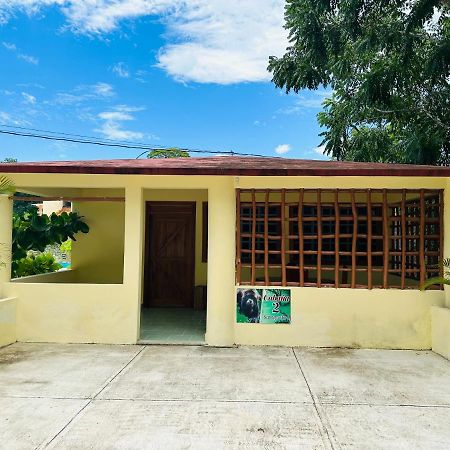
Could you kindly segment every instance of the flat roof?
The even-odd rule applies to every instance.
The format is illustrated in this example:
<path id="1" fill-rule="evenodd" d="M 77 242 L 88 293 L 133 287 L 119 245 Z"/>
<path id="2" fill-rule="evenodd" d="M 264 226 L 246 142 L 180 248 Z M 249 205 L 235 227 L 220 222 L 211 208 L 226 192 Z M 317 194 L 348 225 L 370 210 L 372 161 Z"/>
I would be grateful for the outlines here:
<path id="1" fill-rule="evenodd" d="M 263 157 L 221 156 L 223 157 L 204 157 L 153 159 L 127 159 L 105 160 L 71 161 L 50 161 L 7 163 L 0 163 L 0 173 L 52 173 L 75 174 L 106 174 L 129 175 L 206 175 L 251 176 L 399 176 L 450 177 L 450 167 L 444 166 L 435 166 L 335 161 L 325 161 Z"/>

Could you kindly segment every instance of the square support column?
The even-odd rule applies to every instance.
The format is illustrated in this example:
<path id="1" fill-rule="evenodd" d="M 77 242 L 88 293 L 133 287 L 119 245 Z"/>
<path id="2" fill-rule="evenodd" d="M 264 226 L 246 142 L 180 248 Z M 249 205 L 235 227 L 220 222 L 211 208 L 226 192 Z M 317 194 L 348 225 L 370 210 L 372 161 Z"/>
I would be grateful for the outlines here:
<path id="1" fill-rule="evenodd" d="M 4 297 L 4 283 L 9 282 L 11 278 L 11 258 L 12 236 L 12 225 L 13 201 L 6 196 L 0 196 L 0 298 Z"/>
<path id="2" fill-rule="evenodd" d="M 135 326 L 137 327 L 133 331 L 136 337 L 136 342 L 139 338 L 140 310 L 141 306 L 142 288 L 142 272 L 144 232 L 143 193 L 142 187 L 127 187 L 125 193 L 125 230 L 124 253 L 124 273 L 123 282 L 129 302 L 134 302 L 133 309 L 136 315 Z"/>
<path id="3" fill-rule="evenodd" d="M 207 317 L 206 341 L 207 345 L 228 346 L 234 344 L 235 301 L 235 238 L 236 234 L 235 227 L 236 207 L 233 177 L 217 177 L 217 181 L 208 189 L 208 262 Z"/>

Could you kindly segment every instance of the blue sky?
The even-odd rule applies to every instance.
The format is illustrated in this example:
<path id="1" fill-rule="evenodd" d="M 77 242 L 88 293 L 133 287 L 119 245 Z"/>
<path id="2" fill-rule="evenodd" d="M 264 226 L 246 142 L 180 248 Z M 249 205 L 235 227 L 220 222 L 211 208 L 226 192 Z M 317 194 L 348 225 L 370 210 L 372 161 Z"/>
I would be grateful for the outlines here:
<path id="1" fill-rule="evenodd" d="M 0 0 L 0 130 L 15 126 L 83 135 L 115 140 L 144 143 L 149 145 L 250 153 L 298 158 L 321 159 L 319 129 L 316 116 L 327 93 L 323 90 L 286 95 L 272 85 L 266 69 L 268 55 L 281 55 L 286 45 L 286 37 L 283 28 L 283 0 L 214 0 L 76 0 Z M 135 158 L 140 151 L 66 143 L 60 143 L 0 135 L 0 158 L 15 157 L 22 161 L 127 158 Z"/>

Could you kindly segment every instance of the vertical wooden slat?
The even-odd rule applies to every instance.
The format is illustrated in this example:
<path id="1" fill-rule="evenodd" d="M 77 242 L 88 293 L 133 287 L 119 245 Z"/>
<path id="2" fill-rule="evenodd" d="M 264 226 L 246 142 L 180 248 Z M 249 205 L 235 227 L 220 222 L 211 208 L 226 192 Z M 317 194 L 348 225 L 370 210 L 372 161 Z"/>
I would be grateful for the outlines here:
<path id="1" fill-rule="evenodd" d="M 340 253 L 339 255 L 340 247 L 340 219 L 339 196 L 339 189 L 336 189 L 335 194 L 335 221 L 336 219 L 335 228 L 335 287 L 339 289 L 340 279 L 340 273 L 339 269 L 340 263 Z"/>
<path id="2" fill-rule="evenodd" d="M 322 222 L 321 199 L 321 189 L 318 189 L 317 192 L 317 287 L 321 288 L 321 282 L 322 252 Z"/>
<path id="3" fill-rule="evenodd" d="M 420 286 L 425 282 L 426 275 L 425 258 L 425 212 L 426 214 L 425 207 L 425 198 L 424 191 L 422 188 L 420 191 L 420 227 L 419 231 L 420 235 L 420 242 L 419 240 L 420 245 L 419 249 L 420 261 Z"/>
<path id="4" fill-rule="evenodd" d="M 402 241 L 401 248 L 401 289 L 405 289 L 406 273 L 406 190 L 404 189 L 402 190 L 401 211 L 401 243 Z"/>
<path id="5" fill-rule="evenodd" d="M 255 189 L 252 189 L 251 193 L 252 197 L 252 239 L 251 237 L 252 242 L 251 263 L 251 285 L 254 286 L 256 281 L 256 252 L 255 254 L 256 246 L 256 206 Z"/>
<path id="6" fill-rule="evenodd" d="M 300 286 L 303 287 L 305 282 L 304 277 L 304 247 L 303 224 L 303 209 L 304 193 L 304 189 L 299 189 L 298 216 L 298 227 L 299 249 L 298 247 L 299 253 L 299 276 Z"/>
<path id="7" fill-rule="evenodd" d="M 269 253 L 268 232 L 269 220 L 268 222 L 269 216 L 269 199 L 270 191 L 266 188 L 265 197 L 264 223 L 264 260 L 265 282 L 265 286 L 269 286 L 270 282 L 269 271 Z"/>
<path id="8" fill-rule="evenodd" d="M 241 285 L 241 277 L 242 273 L 241 262 L 241 215 L 240 194 L 240 189 L 236 189 L 236 281 L 237 285 Z"/>
<path id="9" fill-rule="evenodd" d="M 368 289 L 372 289 L 372 200 L 371 195 L 372 197 L 371 189 L 368 189 L 367 194 L 367 252 L 368 274 L 367 281 L 368 285 Z"/>
<path id="10" fill-rule="evenodd" d="M 286 286 L 287 281 L 286 278 L 286 254 L 285 252 L 286 244 L 285 213 L 285 198 L 286 190 L 282 188 L 281 197 L 281 253 L 282 275 L 282 286 Z"/>
<path id="11" fill-rule="evenodd" d="M 358 228 L 358 223 L 357 210 L 355 200 L 355 193 L 353 189 L 350 191 L 351 195 L 351 202 L 353 222 L 352 245 L 352 257 L 351 280 L 351 287 L 355 289 L 356 283 L 356 252 Z"/>
<path id="12" fill-rule="evenodd" d="M 384 260 L 383 265 L 383 288 L 386 289 L 388 288 L 389 252 L 390 244 L 389 221 L 389 212 L 387 198 L 387 190 L 383 188 L 383 246 L 384 244 L 383 257 Z"/>

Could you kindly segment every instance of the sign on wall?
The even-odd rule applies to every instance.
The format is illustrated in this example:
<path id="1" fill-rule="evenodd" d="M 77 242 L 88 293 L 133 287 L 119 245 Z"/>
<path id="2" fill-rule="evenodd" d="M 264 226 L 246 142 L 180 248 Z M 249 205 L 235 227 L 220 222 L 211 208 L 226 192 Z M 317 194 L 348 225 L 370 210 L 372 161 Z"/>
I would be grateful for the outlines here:
<path id="1" fill-rule="evenodd" d="M 237 289 L 237 323 L 252 323 L 275 324 L 289 324 L 291 321 L 291 291 L 287 289 Z"/>

